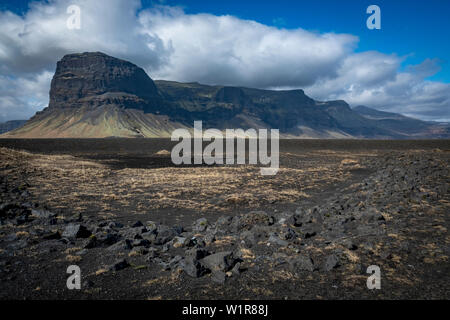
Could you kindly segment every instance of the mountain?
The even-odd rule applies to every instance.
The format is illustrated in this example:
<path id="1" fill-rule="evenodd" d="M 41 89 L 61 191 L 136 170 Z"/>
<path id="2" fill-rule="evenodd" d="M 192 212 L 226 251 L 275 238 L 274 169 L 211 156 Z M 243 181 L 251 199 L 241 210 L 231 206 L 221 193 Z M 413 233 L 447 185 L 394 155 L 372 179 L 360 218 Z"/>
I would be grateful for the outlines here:
<path id="1" fill-rule="evenodd" d="M 450 125 L 447 123 L 441 123 L 430 121 L 423 121 L 395 113 L 381 111 L 364 106 L 358 106 L 352 109 L 360 114 L 360 115 L 376 124 L 376 127 L 407 136 L 411 138 L 415 137 L 422 138 L 450 138 Z"/>
<path id="2" fill-rule="evenodd" d="M 99 52 L 90 53 L 72 54 L 64 56 L 62 60 L 57 63 L 56 71 L 51 83 L 49 106 L 31 118 L 24 127 L 9 133 L 4 137 L 37 138 L 76 138 L 131 137 L 152 137 L 169 136 L 174 129 L 186 126 L 171 120 L 160 112 L 164 110 L 168 110 L 170 106 L 163 101 L 154 83 L 147 75 L 144 70 L 129 62 L 108 56 Z"/>
<path id="3" fill-rule="evenodd" d="M 2 123 L 0 123 L 0 134 L 2 134 L 10 131 L 23 126 L 26 122 L 26 120 L 13 120 Z"/>
<path id="4" fill-rule="evenodd" d="M 282 137 L 291 138 L 374 138 L 387 139 L 392 138 L 429 137 L 436 128 L 434 124 L 397 115 L 399 117 L 376 114 L 377 110 L 360 107 L 353 109 L 344 101 L 316 101 L 306 95 L 303 90 L 278 91 L 226 86 L 212 86 L 195 83 L 182 83 L 171 81 L 154 81 L 139 67 L 129 62 L 115 58 L 99 52 L 88 52 L 65 55 L 57 64 L 56 71 L 51 83 L 49 106 L 34 116 L 22 127 L 7 133 L 2 137 L 52 138 L 59 137 L 96 138 L 105 137 L 170 137 L 172 131 L 177 128 L 186 128 L 191 129 L 195 120 L 202 120 L 204 128 L 216 128 L 220 129 L 233 128 L 279 128 Z"/>

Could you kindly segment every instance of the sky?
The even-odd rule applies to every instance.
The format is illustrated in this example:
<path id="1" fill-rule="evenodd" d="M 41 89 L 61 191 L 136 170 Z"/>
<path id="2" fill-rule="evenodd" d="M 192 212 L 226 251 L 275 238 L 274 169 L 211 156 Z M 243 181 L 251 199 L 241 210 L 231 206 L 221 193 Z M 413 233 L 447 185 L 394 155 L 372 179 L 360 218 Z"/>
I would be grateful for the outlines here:
<path id="1" fill-rule="evenodd" d="M 128 60 L 144 68 L 151 78 L 211 84 L 232 85 L 282 90 L 303 88 L 308 95 L 317 100 L 346 100 L 351 106 L 364 105 L 386 111 L 395 112 L 425 120 L 450 121 L 450 0 L 391 0 L 387 1 L 375 0 L 307 0 L 248 1 L 174 0 L 58 0 L 31 2 L 23 0 L 7 1 L 0 0 L 0 121 L 26 119 L 47 106 L 50 83 L 57 61 L 70 52 L 101 51 L 116 57 Z M 368 5 L 378 5 L 381 10 L 381 30 L 369 30 L 366 25 Z M 67 9 L 71 4 L 80 7 L 80 29 L 67 28 Z"/>

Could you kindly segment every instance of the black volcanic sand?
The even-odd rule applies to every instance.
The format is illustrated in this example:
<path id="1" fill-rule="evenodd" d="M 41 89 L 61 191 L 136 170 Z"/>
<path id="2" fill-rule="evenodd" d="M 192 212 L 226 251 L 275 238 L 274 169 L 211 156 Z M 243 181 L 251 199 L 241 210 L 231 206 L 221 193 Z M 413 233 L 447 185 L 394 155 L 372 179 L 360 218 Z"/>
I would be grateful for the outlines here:
<path id="1" fill-rule="evenodd" d="M 280 140 L 280 172 L 274 177 L 261 177 L 256 166 L 207 166 L 175 167 L 167 155 L 155 155 L 160 150 L 170 150 L 175 143 L 165 139 L 0 139 L 0 263 L 1 299 L 302 299 L 450 299 L 449 173 L 450 145 L 449 140 L 415 141 L 294 140 Z M 82 289 L 73 291 L 66 289 L 67 267 L 73 264 L 80 266 L 82 273 Z M 381 270 L 381 290 L 368 290 L 366 269 L 369 265 L 378 265 Z"/>

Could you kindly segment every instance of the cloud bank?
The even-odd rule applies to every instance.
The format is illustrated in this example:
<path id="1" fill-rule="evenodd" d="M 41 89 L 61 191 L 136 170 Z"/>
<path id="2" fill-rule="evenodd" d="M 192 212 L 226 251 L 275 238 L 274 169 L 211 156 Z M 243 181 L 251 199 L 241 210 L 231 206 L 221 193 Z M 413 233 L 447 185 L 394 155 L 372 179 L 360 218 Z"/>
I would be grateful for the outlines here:
<path id="1" fill-rule="evenodd" d="M 108 0 L 84 1 L 54 0 L 47 3 L 33 3 L 25 15 L 20 16 L 10 12 L 0 12 L 1 27 L 0 32 L 0 121 L 28 118 L 47 105 L 50 82 L 57 61 L 66 53 L 90 51 L 102 51 L 108 54 L 131 61 L 144 68 L 152 78 L 159 79 L 277 89 L 303 88 L 311 97 L 322 100 L 343 99 L 354 106 L 362 104 L 388 111 L 397 112 L 427 120 L 450 120 L 450 84 L 425 80 L 439 70 L 438 60 L 428 59 L 419 64 L 400 71 L 403 57 L 374 51 L 355 53 L 359 37 L 348 34 L 316 33 L 301 29 L 287 30 L 229 16 L 217 16 L 209 14 L 187 14 L 178 7 L 157 6 L 143 10 L 137 0 Z M 81 28 L 70 30 L 66 24 L 68 18 L 67 7 L 75 4 L 81 8 Z"/>

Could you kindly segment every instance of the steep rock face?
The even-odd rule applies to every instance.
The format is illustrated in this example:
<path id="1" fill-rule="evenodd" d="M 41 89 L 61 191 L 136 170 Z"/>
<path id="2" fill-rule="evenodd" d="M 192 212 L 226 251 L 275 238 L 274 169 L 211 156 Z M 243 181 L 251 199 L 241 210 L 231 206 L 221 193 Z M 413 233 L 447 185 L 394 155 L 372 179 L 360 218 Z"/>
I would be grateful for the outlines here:
<path id="1" fill-rule="evenodd" d="M 63 57 L 57 64 L 56 71 L 51 83 L 49 109 L 74 108 L 85 106 L 97 107 L 107 105 L 119 105 L 126 108 L 138 109 L 149 112 L 153 111 L 162 102 L 154 83 L 147 75 L 144 70 L 129 62 L 115 58 L 99 52 L 88 53 L 70 54 Z"/>

